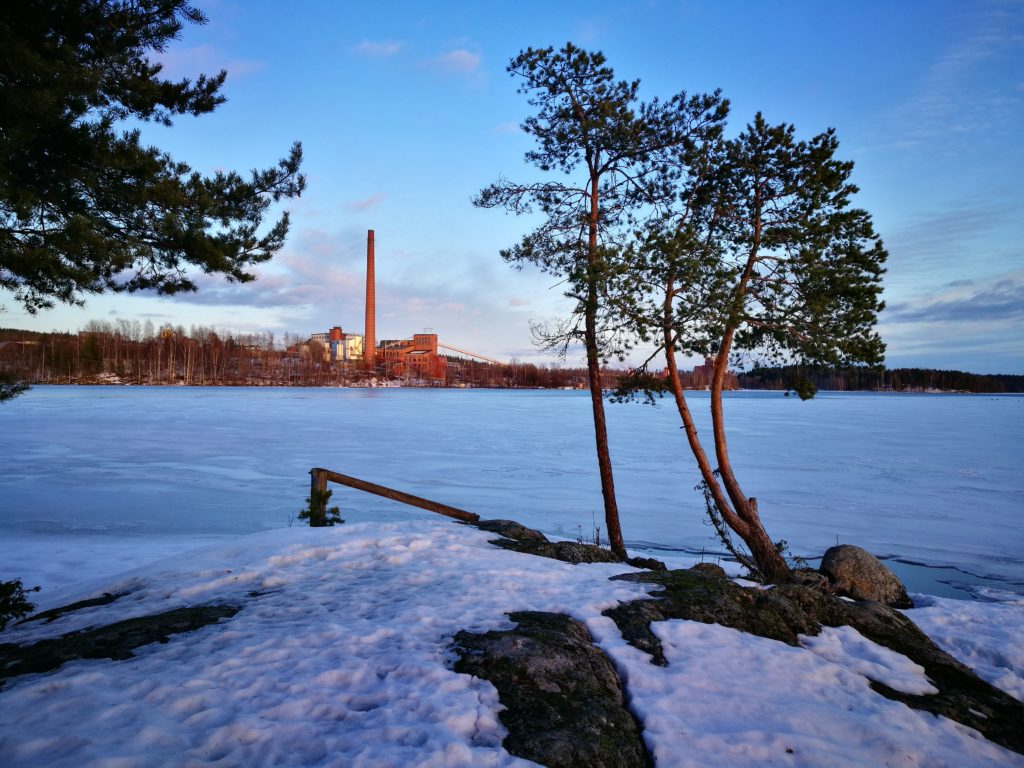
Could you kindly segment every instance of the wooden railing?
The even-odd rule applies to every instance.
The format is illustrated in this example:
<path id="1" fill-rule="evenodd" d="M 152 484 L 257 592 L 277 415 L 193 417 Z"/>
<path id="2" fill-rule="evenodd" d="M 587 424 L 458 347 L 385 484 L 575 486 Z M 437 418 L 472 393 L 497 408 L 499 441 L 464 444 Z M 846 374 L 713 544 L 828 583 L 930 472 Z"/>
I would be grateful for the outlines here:
<path id="1" fill-rule="evenodd" d="M 327 482 L 332 482 L 450 517 L 467 522 L 479 522 L 479 515 L 407 493 L 322 468 L 314 468 L 310 470 L 311 480 L 310 509 L 310 524 L 314 525 L 314 520 L 326 517 Z"/>

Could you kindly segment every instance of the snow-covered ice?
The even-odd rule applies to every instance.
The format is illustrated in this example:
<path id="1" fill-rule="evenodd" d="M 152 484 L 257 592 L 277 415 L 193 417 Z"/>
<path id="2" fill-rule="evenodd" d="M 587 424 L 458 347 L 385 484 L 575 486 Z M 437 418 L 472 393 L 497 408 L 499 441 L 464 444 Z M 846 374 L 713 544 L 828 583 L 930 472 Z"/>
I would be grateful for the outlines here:
<path id="1" fill-rule="evenodd" d="M 308 492 L 308 469 L 323 466 L 493 517 L 509 518 L 569 539 L 603 525 L 588 398 L 578 392 L 385 389 L 105 387 L 39 387 L 0 408 L 0 450 L 6 462 L 0 478 L 0 578 L 22 576 L 49 589 L 67 583 L 55 565 L 37 574 L 30 564 L 41 554 L 109 538 L 102 558 L 62 558 L 88 574 L 108 575 L 145 560 L 146 541 L 162 547 L 160 555 L 189 547 L 189 537 L 228 536 L 288 526 Z M 1024 592 L 1024 397 L 823 393 L 808 403 L 770 392 L 731 393 L 725 402 L 735 468 L 749 493 L 757 496 L 770 535 L 788 541 L 797 555 L 816 556 L 837 542 L 858 544 L 877 554 L 1010 580 L 1003 588 Z M 624 536 L 633 549 L 666 547 L 696 552 L 720 549 L 705 521 L 697 474 L 672 408 L 609 404 L 608 417 Z M 337 487 L 334 498 L 349 521 L 406 519 L 422 515 L 396 503 Z M 690 393 L 699 430 L 707 434 L 707 393 Z"/>
<path id="2" fill-rule="evenodd" d="M 602 564 L 576 566 L 503 550 L 486 543 L 494 535 L 440 519 L 267 531 L 163 561 L 85 590 L 66 590 L 40 607 L 105 592 L 129 592 L 115 602 L 66 614 L 51 623 L 27 622 L 0 633 L 0 642 L 26 642 L 185 605 L 212 602 L 245 604 L 234 618 L 139 649 L 132 660 L 75 661 L 51 673 L 14 678 L 0 694 L 0 765 L 57 767 L 206 765 L 379 766 L 509 766 L 529 764 L 504 752 L 497 695 L 490 683 L 451 671 L 451 638 L 460 629 L 479 631 L 510 626 L 505 613 L 523 609 L 565 612 L 586 623 L 623 674 L 631 703 L 659 766 L 757 765 L 830 766 L 926 765 L 955 767 L 1024 765 L 1024 758 L 994 745 L 962 726 L 882 698 L 868 687 L 869 677 L 905 688 L 922 685 L 909 661 L 840 629 L 799 649 L 713 625 L 671 620 L 655 625 L 670 665 L 655 668 L 645 654 L 627 645 L 603 609 L 645 595 L 650 586 L 607 579 L 629 566 Z M 996 625 L 985 642 L 1001 654 L 1018 641 L 1019 617 Z M 972 618 L 983 621 L 991 609 L 1024 612 L 1024 606 L 978 603 Z M 953 646 L 970 630 L 949 626 Z M 1006 655 L 1020 676 L 1020 656 Z"/>

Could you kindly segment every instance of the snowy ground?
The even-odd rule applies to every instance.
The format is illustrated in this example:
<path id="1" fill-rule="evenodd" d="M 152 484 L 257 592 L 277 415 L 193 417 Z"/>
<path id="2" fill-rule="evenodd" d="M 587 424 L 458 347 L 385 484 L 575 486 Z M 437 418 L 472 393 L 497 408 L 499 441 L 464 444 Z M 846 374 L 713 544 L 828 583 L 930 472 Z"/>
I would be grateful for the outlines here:
<path id="1" fill-rule="evenodd" d="M 24 642 L 131 617 L 209 601 L 242 602 L 246 607 L 230 620 L 139 649 L 131 661 L 75 661 L 52 673 L 16 678 L 0 694 L 0 765 L 7 766 L 387 766 L 526 766 L 503 751 L 496 693 L 489 683 L 451 671 L 449 645 L 455 631 L 508 627 L 507 612 L 527 609 L 565 612 L 584 622 L 620 670 L 658 766 L 1024 766 L 1024 757 L 997 747 L 965 727 L 882 698 L 868 688 L 869 677 L 904 691 L 923 692 L 931 687 L 920 668 L 845 628 L 826 631 L 798 649 L 714 625 L 672 620 L 656 626 L 670 665 L 655 668 L 643 653 L 625 644 L 613 623 L 600 612 L 620 601 L 641 597 L 648 586 L 607 580 L 625 566 L 602 564 L 575 566 L 498 549 L 486 543 L 492 535 L 443 520 L 422 520 L 348 525 L 332 529 L 288 528 L 257 533 L 146 566 L 119 577 L 44 594 L 41 609 L 108 591 L 130 590 L 128 595 L 109 605 L 83 610 L 46 624 L 31 622 L 0 633 L 0 642 Z M 1012 695 L 1024 696 L 1023 604 L 923 599 L 927 606 L 909 612 L 938 642 Z"/>

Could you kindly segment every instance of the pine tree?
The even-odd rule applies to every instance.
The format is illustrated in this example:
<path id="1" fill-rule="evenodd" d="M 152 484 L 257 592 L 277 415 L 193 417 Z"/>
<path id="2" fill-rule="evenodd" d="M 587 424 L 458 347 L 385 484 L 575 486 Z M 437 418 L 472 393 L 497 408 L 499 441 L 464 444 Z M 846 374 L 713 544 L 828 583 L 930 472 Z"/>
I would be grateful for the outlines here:
<path id="1" fill-rule="evenodd" d="M 617 306 L 642 338 L 660 338 L 668 372 L 667 381 L 657 386 L 671 390 L 701 476 L 712 519 L 722 521 L 749 546 L 755 567 L 770 582 L 786 580 L 790 569 L 764 528 L 756 499 L 746 495 L 733 468 L 728 449 L 722 389 L 730 361 L 743 354 L 792 364 L 797 372 L 808 366 L 880 365 L 885 348 L 874 327 L 880 309 L 881 280 L 886 253 L 867 212 L 850 206 L 856 187 L 848 181 L 854 164 L 835 159 L 838 142 L 832 129 L 805 141 L 797 141 L 793 125 L 769 125 L 759 113 L 740 135 L 687 158 L 687 167 L 675 169 L 672 200 L 665 201 L 666 214 L 652 221 L 646 239 L 638 245 L 634 268 L 617 286 Z M 715 467 L 698 436 L 674 358 L 678 351 L 714 357 L 710 397 Z M 791 382 L 803 399 L 814 396 L 809 379 L 797 377 Z M 623 388 L 655 388 L 648 379 L 638 375 Z"/>
<path id="2" fill-rule="evenodd" d="M 537 111 L 522 123 L 522 130 L 536 140 L 537 148 L 526 153 L 526 161 L 548 175 L 544 181 L 517 184 L 504 179 L 482 190 L 473 203 L 481 208 L 503 207 L 516 214 L 529 213 L 536 206 L 547 219 L 517 245 L 500 253 L 507 262 L 517 266 L 529 263 L 566 281 L 566 296 L 576 302 L 572 318 L 551 328 L 534 327 L 544 345 L 563 352 L 573 343 L 582 343 L 585 349 L 607 533 L 612 550 L 623 559 L 626 555 L 619 519 L 604 412 L 601 364 L 617 351 L 608 327 L 601 324 L 603 300 L 610 276 L 622 268 L 621 247 L 639 210 L 655 198 L 662 156 L 692 140 L 692 135 L 713 122 L 724 107 L 718 94 L 689 97 L 682 92 L 666 102 L 639 100 L 639 81 L 617 81 L 602 52 L 588 52 L 569 43 L 560 50 L 529 48 L 511 60 L 507 70 L 521 81 L 519 89 Z"/>
<path id="3" fill-rule="evenodd" d="M 30 313 L 58 302 L 80 304 L 88 293 L 150 289 L 166 294 L 197 289 L 189 270 L 224 275 L 230 282 L 253 280 L 250 266 L 268 260 L 282 247 L 288 228 L 287 212 L 264 233 L 259 230 L 271 203 L 301 194 L 305 181 L 299 170 L 302 149 L 297 142 L 274 168 L 252 172 L 248 181 L 233 171 L 204 176 L 157 148 L 143 145 L 138 131 L 123 128 L 124 120 L 171 124 L 177 116 L 209 114 L 225 100 L 220 91 L 227 73 L 174 82 L 161 76 L 162 66 L 149 58 L 179 36 L 184 24 L 205 24 L 203 13 L 181 0 L 22 0 L 7 4 L 0 18 L 0 287 L 11 291 Z"/>

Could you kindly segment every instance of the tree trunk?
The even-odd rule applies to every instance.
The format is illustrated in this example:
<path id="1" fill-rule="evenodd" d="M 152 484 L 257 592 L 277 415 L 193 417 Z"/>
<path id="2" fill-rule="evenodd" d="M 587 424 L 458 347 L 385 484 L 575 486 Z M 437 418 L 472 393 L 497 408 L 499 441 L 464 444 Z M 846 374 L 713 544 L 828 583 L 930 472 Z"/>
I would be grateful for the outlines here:
<path id="1" fill-rule="evenodd" d="M 716 455 L 723 483 L 737 514 L 746 524 L 745 531 L 730 525 L 749 547 L 759 570 L 768 582 L 776 583 L 788 580 L 791 575 L 790 569 L 763 527 L 755 499 L 746 497 L 735 477 L 728 454 L 724 423 L 724 416 L 722 399 L 723 385 L 734 331 L 731 327 L 726 333 L 715 364 L 711 390 L 711 411 Z"/>
<path id="2" fill-rule="evenodd" d="M 749 525 L 734 512 L 716 476 L 705 451 L 700 441 L 683 391 L 675 355 L 672 325 L 672 306 L 674 281 L 670 279 L 668 283 L 663 310 L 663 335 L 666 364 L 673 395 L 684 429 L 688 443 L 695 458 L 703 479 L 722 518 L 730 528 L 746 541 Z"/>
<path id="3" fill-rule="evenodd" d="M 588 374 L 595 432 L 596 449 L 605 513 L 606 531 L 611 549 L 622 561 L 627 558 L 620 525 L 614 486 L 613 472 L 608 443 L 600 369 L 596 321 L 598 302 L 597 288 L 598 246 L 598 176 L 592 171 L 591 178 L 591 194 L 589 218 L 587 295 L 584 309 L 585 321 L 585 340 Z"/>

